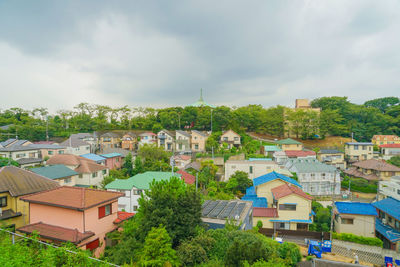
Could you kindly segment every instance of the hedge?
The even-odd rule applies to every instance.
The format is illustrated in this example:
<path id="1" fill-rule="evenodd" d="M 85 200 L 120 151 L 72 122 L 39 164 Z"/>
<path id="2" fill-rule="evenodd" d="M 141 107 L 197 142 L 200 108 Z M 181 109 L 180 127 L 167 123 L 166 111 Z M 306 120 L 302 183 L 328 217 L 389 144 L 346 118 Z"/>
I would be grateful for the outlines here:
<path id="1" fill-rule="evenodd" d="M 369 182 L 366 180 L 362 178 L 349 178 L 346 176 L 341 183 L 341 187 L 347 189 L 349 185 L 349 179 L 351 179 L 351 183 L 350 187 L 351 191 L 355 192 L 370 193 L 377 193 L 377 186 L 375 182 Z"/>
<path id="2" fill-rule="evenodd" d="M 332 234 L 333 239 L 339 239 L 337 240 L 347 241 L 355 243 L 363 244 L 373 246 L 383 247 L 383 241 L 377 238 L 373 237 L 368 237 L 360 236 L 348 233 L 337 233 L 333 232 L 333 236 Z"/>

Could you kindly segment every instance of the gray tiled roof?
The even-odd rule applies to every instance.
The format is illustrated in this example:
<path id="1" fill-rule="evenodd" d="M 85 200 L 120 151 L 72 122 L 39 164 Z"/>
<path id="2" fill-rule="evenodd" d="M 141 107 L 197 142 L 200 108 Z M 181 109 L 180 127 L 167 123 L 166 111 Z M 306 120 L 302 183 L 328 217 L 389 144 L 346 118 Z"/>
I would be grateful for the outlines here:
<path id="1" fill-rule="evenodd" d="M 339 153 L 344 154 L 344 152 L 334 149 L 322 149 L 318 152 L 321 154 L 337 154 Z"/>
<path id="2" fill-rule="evenodd" d="M 60 144 L 61 146 L 72 147 L 88 146 L 90 145 L 89 143 L 78 138 L 71 138 L 70 136 L 70 138 L 66 140 Z"/>
<path id="3" fill-rule="evenodd" d="M 298 162 L 293 164 L 291 169 L 294 168 L 299 172 L 302 173 L 323 172 L 337 172 L 337 171 L 336 167 L 318 162 Z"/>
<path id="4" fill-rule="evenodd" d="M 191 134 L 185 131 L 177 130 L 176 129 L 176 133 L 178 133 L 190 138 L 191 136 Z"/>
<path id="5" fill-rule="evenodd" d="M 38 150 L 38 148 L 33 147 L 29 146 L 13 145 L 9 147 L 0 148 L 0 152 L 8 152 L 25 151 L 34 150 Z"/>

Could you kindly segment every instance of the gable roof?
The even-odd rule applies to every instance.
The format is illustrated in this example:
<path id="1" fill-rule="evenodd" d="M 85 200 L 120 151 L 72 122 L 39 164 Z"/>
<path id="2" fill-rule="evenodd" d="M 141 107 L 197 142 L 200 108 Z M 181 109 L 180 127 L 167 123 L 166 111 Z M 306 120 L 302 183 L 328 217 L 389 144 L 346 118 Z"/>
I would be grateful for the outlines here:
<path id="1" fill-rule="evenodd" d="M 221 137 L 230 132 L 231 132 L 236 135 L 240 137 L 240 135 L 234 131 L 230 129 L 222 133 Z"/>
<path id="2" fill-rule="evenodd" d="M 57 188 L 33 194 L 27 196 L 21 197 L 21 200 L 28 202 L 60 207 L 78 210 L 81 211 L 115 200 L 124 195 L 123 193 L 102 190 L 85 188 L 77 187 L 63 186 Z"/>
<path id="3" fill-rule="evenodd" d="M 353 166 L 359 167 L 365 169 L 371 169 L 381 171 L 385 171 L 400 172 L 400 168 L 384 161 L 382 160 L 371 159 L 367 160 L 361 161 L 354 163 L 353 162 Z"/>
<path id="4" fill-rule="evenodd" d="M 290 183 L 299 187 L 300 189 L 301 187 L 301 185 L 295 180 L 279 173 L 278 173 L 274 171 L 269 173 L 253 179 L 253 185 L 256 186 L 266 183 L 267 183 L 274 180 L 279 179 L 285 182 Z"/>
<path id="5" fill-rule="evenodd" d="M 156 134 L 152 132 L 144 132 L 140 134 L 138 135 L 140 136 L 156 136 Z"/>
<path id="6" fill-rule="evenodd" d="M 312 200 L 312 198 L 311 196 L 307 194 L 298 187 L 289 185 L 290 184 L 284 184 L 282 185 L 271 189 L 274 199 L 279 199 L 286 196 L 293 194 L 295 194 L 307 199 Z"/>
<path id="7" fill-rule="evenodd" d="M 74 139 L 71 135 L 71 137 L 59 144 L 62 146 L 68 147 L 72 147 L 76 148 L 82 146 L 89 146 L 91 145 L 87 142 L 82 140 L 82 139 L 75 137 Z"/>
<path id="8" fill-rule="evenodd" d="M 58 154 L 60 155 L 55 155 L 50 158 L 46 163 L 49 165 L 57 165 L 62 164 L 60 165 L 76 166 L 75 171 L 79 173 L 91 173 L 106 169 L 107 169 L 107 167 L 96 163 L 93 161 L 89 159 L 75 155 L 69 154 Z"/>
<path id="9" fill-rule="evenodd" d="M 38 150 L 38 148 L 30 146 L 30 145 L 25 146 L 19 145 L 13 145 L 11 146 L 0 148 L 0 151 L 5 152 L 10 152 L 25 151 Z"/>
<path id="10" fill-rule="evenodd" d="M 335 173 L 339 171 L 337 169 L 335 166 L 322 163 L 318 161 L 294 161 L 290 169 L 291 171 L 294 167 L 297 172 L 302 173 L 306 173 L 325 172 L 331 172 Z"/>
<path id="11" fill-rule="evenodd" d="M 343 171 L 344 173 L 349 175 L 351 176 L 363 178 L 369 180 L 380 180 L 380 177 L 379 177 L 373 173 L 368 174 L 364 174 L 363 172 L 358 171 L 356 167 L 351 167 L 344 171 Z"/>
<path id="12" fill-rule="evenodd" d="M 47 178 L 26 170 L 13 166 L 6 166 L 1 168 L 0 169 L 0 192 L 9 192 L 12 197 L 20 196 L 38 192 L 59 187 L 58 182 L 53 181 Z"/>
<path id="13" fill-rule="evenodd" d="M 347 214 L 366 215 L 377 216 L 378 214 L 375 207 L 370 203 L 352 202 L 335 202 L 335 205 L 338 212 L 342 214 Z"/>
<path id="14" fill-rule="evenodd" d="M 178 170 L 180 171 L 175 172 L 181 175 L 182 181 L 183 179 L 186 184 L 195 184 L 196 180 L 196 177 L 194 175 L 190 174 L 183 170 Z"/>
<path id="15" fill-rule="evenodd" d="M 118 224 L 133 217 L 135 214 L 136 213 L 131 213 L 122 211 L 118 211 L 117 214 L 118 217 L 117 218 L 114 222 L 116 224 Z"/>
<path id="16" fill-rule="evenodd" d="M 32 144 L 28 146 L 31 147 L 39 149 L 64 149 L 67 147 L 63 146 L 54 144 Z"/>
<path id="17" fill-rule="evenodd" d="M 62 178 L 78 175 L 78 173 L 63 165 L 50 165 L 52 166 L 48 166 L 36 168 L 29 169 L 33 172 L 53 180 L 53 179 L 57 179 Z"/>
<path id="18" fill-rule="evenodd" d="M 302 144 L 302 143 L 290 138 L 286 138 L 288 139 L 283 139 L 276 142 L 278 144 L 283 145 L 298 144 Z"/>
<path id="19" fill-rule="evenodd" d="M 290 158 L 303 157 L 314 156 L 317 154 L 313 151 L 296 150 L 288 150 L 284 151 L 287 157 L 288 156 Z"/>
<path id="20" fill-rule="evenodd" d="M 134 187 L 138 189 L 146 190 L 150 189 L 150 184 L 153 180 L 158 181 L 171 179 L 171 177 L 176 177 L 181 178 L 181 174 L 173 173 L 169 172 L 165 172 L 147 171 L 147 172 L 135 175 L 127 179 L 117 179 L 110 183 L 105 186 L 106 189 L 111 189 L 130 190 Z"/>
<path id="21" fill-rule="evenodd" d="M 162 130 L 161 131 L 157 133 L 157 135 L 158 137 L 159 133 L 163 132 L 173 138 L 175 138 L 175 131 L 171 131 L 164 129 Z"/>
<path id="22" fill-rule="evenodd" d="M 195 133 L 204 137 L 208 137 L 208 134 L 200 131 L 195 130 L 191 130 L 192 133 Z"/>
<path id="23" fill-rule="evenodd" d="M 176 133 L 178 133 L 185 136 L 190 138 L 191 136 L 191 134 L 185 131 L 180 130 L 176 130 Z"/>
<path id="24" fill-rule="evenodd" d="M 382 211 L 390 215 L 395 218 L 395 219 L 400 220 L 400 201 L 390 197 L 380 201 L 372 203 L 373 206 Z"/>

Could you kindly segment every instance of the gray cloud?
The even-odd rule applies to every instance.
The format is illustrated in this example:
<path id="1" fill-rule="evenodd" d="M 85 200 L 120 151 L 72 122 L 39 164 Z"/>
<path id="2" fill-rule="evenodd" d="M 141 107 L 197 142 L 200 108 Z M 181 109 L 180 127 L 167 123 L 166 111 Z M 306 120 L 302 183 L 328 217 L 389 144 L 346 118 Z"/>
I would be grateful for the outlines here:
<path id="1" fill-rule="evenodd" d="M 17 106 L 28 108 L 44 106 L 54 111 L 61 108 L 70 108 L 80 102 L 86 102 L 113 105 L 148 106 L 157 107 L 188 104 L 197 100 L 200 88 L 204 88 L 206 100 L 211 103 L 229 105 L 261 104 L 267 106 L 279 104 L 292 105 L 295 98 L 343 95 L 358 103 L 377 97 L 399 95 L 399 81 L 398 77 L 400 57 L 397 51 L 400 44 L 398 33 L 400 22 L 400 4 L 396 1 L 218 1 L 119 1 L 115 3 L 99 1 L 39 1 L 31 2 L 5 1 L 0 3 L 0 86 L 3 102 L 2 108 Z"/>

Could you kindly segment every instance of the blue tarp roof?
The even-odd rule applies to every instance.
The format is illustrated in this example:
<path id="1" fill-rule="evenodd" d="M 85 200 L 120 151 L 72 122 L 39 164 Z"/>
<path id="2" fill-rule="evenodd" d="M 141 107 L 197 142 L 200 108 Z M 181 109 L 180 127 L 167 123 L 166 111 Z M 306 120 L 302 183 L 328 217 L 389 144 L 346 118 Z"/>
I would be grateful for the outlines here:
<path id="1" fill-rule="evenodd" d="M 257 196 L 256 195 L 255 187 L 253 186 L 249 187 L 246 189 L 246 195 L 251 196 L 249 195 L 253 196 Z"/>
<path id="2" fill-rule="evenodd" d="M 269 182 L 274 180 L 279 179 L 284 181 L 295 185 L 299 187 L 300 188 L 302 188 L 300 184 L 295 180 L 284 175 L 277 173 L 274 171 L 259 177 L 253 179 L 253 185 L 256 186 Z"/>
<path id="3" fill-rule="evenodd" d="M 312 223 L 312 220 L 303 220 L 297 219 L 294 219 L 290 220 L 290 222 L 305 223 Z"/>
<path id="4" fill-rule="evenodd" d="M 248 201 L 252 201 L 253 203 L 253 207 L 267 208 L 268 207 L 267 200 L 265 197 L 250 196 L 246 195 L 242 197 L 242 200 Z"/>
<path id="5" fill-rule="evenodd" d="M 353 202 L 335 202 L 335 205 L 339 213 L 344 214 L 348 214 L 367 215 L 376 216 L 378 215 L 376 209 L 373 205 L 369 203 Z"/>
<path id="6" fill-rule="evenodd" d="M 281 151 L 281 150 L 278 146 L 270 145 L 265 145 L 264 148 L 265 151 L 270 151 L 268 152 L 277 151 Z"/>
<path id="7" fill-rule="evenodd" d="M 270 158 L 250 158 L 247 160 L 252 161 L 272 161 L 272 159 Z"/>
<path id="8" fill-rule="evenodd" d="M 375 229 L 391 242 L 396 242 L 400 240 L 400 232 L 387 225 L 384 225 L 381 221 L 380 219 L 376 218 L 375 223 Z"/>
<path id="9" fill-rule="evenodd" d="M 104 161 L 105 159 L 105 158 L 99 155 L 91 153 L 88 154 L 85 154 L 80 156 L 91 160 L 92 160 L 96 162 L 100 161 Z"/>
<path id="10" fill-rule="evenodd" d="M 110 153 L 108 154 L 103 154 L 100 156 L 107 158 L 118 157 L 123 156 L 119 153 Z"/>
<path id="11" fill-rule="evenodd" d="M 375 207 L 380 210 L 381 210 L 386 213 L 398 220 L 400 220 L 400 201 L 394 199 L 390 197 L 374 203 L 371 204 Z"/>

